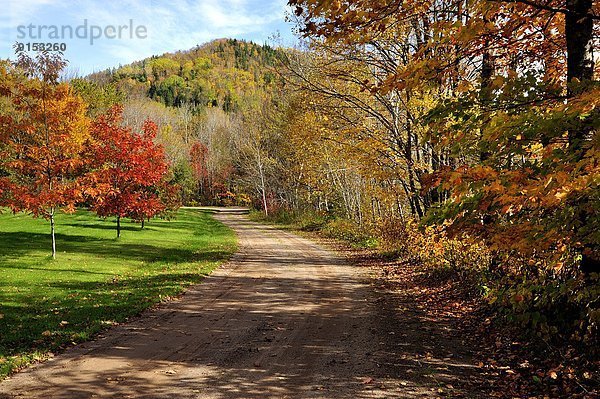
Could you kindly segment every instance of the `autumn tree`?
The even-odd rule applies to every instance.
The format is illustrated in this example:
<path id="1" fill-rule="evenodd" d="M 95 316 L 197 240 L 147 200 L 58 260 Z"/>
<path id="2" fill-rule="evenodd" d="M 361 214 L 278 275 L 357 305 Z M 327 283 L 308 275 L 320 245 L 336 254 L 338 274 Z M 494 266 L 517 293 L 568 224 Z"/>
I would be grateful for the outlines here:
<path id="1" fill-rule="evenodd" d="M 279 167 L 277 153 L 281 147 L 280 142 L 282 138 L 275 127 L 276 114 L 273 110 L 273 96 L 265 96 L 255 107 L 248 107 L 243 113 L 234 143 L 236 166 L 239 172 L 238 182 L 252 191 L 265 215 L 269 215 L 270 200 L 276 193 L 274 189 Z"/>
<path id="2" fill-rule="evenodd" d="M 209 172 L 207 163 L 208 161 L 208 150 L 207 146 L 200 142 L 197 142 L 192 145 L 190 152 L 190 163 L 192 168 L 192 172 L 198 188 L 198 195 L 201 197 L 205 195 L 209 190 Z"/>
<path id="3" fill-rule="evenodd" d="M 361 212 L 371 212 L 375 232 L 394 237 L 396 244 L 412 236 L 430 235 L 427 250 L 445 245 L 447 238 L 467 245 L 474 244 L 485 257 L 471 263 L 484 269 L 489 301 L 502 308 L 504 316 L 545 337 L 587 345 L 593 359 L 599 324 L 597 295 L 600 266 L 600 176 L 598 131 L 600 124 L 600 69 L 594 57 L 600 35 L 600 3 L 587 0 L 520 0 L 431 2 L 350 0 L 344 1 L 292 0 L 300 30 L 307 40 L 306 51 L 291 52 L 289 84 L 307 97 L 289 116 L 289 137 L 298 133 L 315 138 L 318 144 L 299 143 L 315 157 L 295 155 L 294 171 L 300 170 L 308 192 L 342 192 L 323 170 L 328 157 L 357 174 L 353 189 L 362 200 Z M 415 192 L 422 208 L 407 219 L 404 205 Z M 404 180 L 410 189 L 398 196 L 399 207 L 389 205 Z M 341 147 L 342 160 L 320 152 L 334 148 Z M 349 197 L 333 198 L 337 216 Z M 406 173 L 411 162 L 414 169 L 414 190 Z M 412 219 L 420 217 L 419 230 L 411 231 Z M 300 127 L 296 121 L 310 121 Z"/>
<path id="4" fill-rule="evenodd" d="M 202 119 L 198 125 L 197 142 L 207 148 L 201 158 L 199 153 L 189 159 L 196 172 L 196 177 L 204 176 L 203 192 L 199 200 L 205 203 L 214 204 L 219 203 L 218 197 L 225 195 L 233 189 L 235 176 L 234 171 L 236 140 L 242 130 L 243 121 L 238 115 L 230 114 L 219 108 L 214 107 L 206 109 L 203 113 Z"/>
<path id="5" fill-rule="evenodd" d="M 394 30 L 373 38 L 367 44 L 357 41 L 331 43 L 315 40 L 309 47 L 310 53 L 291 53 L 288 58 L 286 80 L 288 84 L 306 92 L 315 111 L 325 119 L 333 132 L 331 139 L 344 146 L 348 156 L 364 166 L 361 172 L 363 178 L 387 189 L 396 199 L 403 198 L 398 204 L 416 218 L 421 218 L 430 206 L 440 198 L 435 190 L 422 190 L 421 175 L 441 168 L 447 159 L 447 151 L 435 147 L 427 140 L 428 128 L 418 121 L 434 102 L 433 97 L 438 94 L 429 88 L 416 89 L 405 85 L 377 91 L 378 86 L 385 85 L 389 72 L 404 68 L 411 61 L 413 44 L 409 35 L 413 28 L 411 24 L 399 23 Z M 372 201 L 381 202 L 381 192 L 371 197 Z M 365 196 L 371 196 L 371 192 L 365 192 Z"/>
<path id="6" fill-rule="evenodd" d="M 19 54 L 16 62 L 11 65 L 4 65 L 0 70 L 0 93 L 2 105 L 0 112 L 0 185 L 2 204 L 11 208 L 14 212 L 26 211 L 50 221 L 52 248 L 52 257 L 56 258 L 55 215 L 61 208 L 68 212 L 74 211 L 75 204 L 82 198 L 81 176 L 85 160 L 82 156 L 85 143 L 89 135 L 89 122 L 86 116 L 86 106 L 80 97 L 76 95 L 68 84 L 58 82 L 60 73 L 66 64 L 60 55 L 41 52 L 33 58 L 24 53 Z"/>
<path id="7" fill-rule="evenodd" d="M 582 266 L 597 264 L 599 239 L 594 227 L 598 221 L 598 207 L 593 205 L 598 191 L 597 102 L 599 97 L 593 54 L 594 41 L 598 39 L 598 5 L 589 0 L 437 2 L 390 1 L 376 2 L 362 0 L 328 2 L 292 0 L 304 34 L 315 41 L 337 46 L 372 47 L 379 41 L 403 28 L 408 50 L 399 56 L 405 61 L 396 68 L 384 68 L 370 61 L 364 64 L 383 75 L 379 80 L 364 80 L 365 89 L 379 97 L 398 90 L 433 94 L 434 101 L 423 109 L 415 125 L 424 130 L 433 148 L 448 154 L 448 162 L 439 170 L 423 174 L 419 181 L 425 187 L 451 192 L 451 199 L 432 219 L 442 218 L 453 221 L 454 231 L 460 233 L 471 231 L 484 238 L 495 248 L 506 251 L 516 248 L 528 257 L 545 250 L 554 253 L 552 265 L 569 249 L 575 248 L 583 254 Z"/>
<path id="8" fill-rule="evenodd" d="M 92 123 L 91 134 L 93 138 L 89 146 L 89 155 L 94 160 L 92 170 L 87 176 L 91 188 L 86 191 L 93 201 L 92 208 L 100 217 L 115 216 L 117 224 L 117 238 L 121 232 L 121 219 L 127 216 L 139 222 L 148 219 L 164 211 L 167 205 L 161 201 L 160 192 L 167 175 L 168 167 L 163 148 L 154 143 L 157 131 L 156 124 L 146 120 L 140 133 L 133 132 L 130 128 L 122 126 L 122 108 L 116 105 L 105 114 L 100 116 Z"/>

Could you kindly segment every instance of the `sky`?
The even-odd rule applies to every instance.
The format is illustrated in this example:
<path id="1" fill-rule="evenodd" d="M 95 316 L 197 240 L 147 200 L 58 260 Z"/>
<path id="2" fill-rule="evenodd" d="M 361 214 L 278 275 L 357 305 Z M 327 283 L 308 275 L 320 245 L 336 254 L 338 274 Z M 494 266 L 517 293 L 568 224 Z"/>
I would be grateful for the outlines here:
<path id="1" fill-rule="evenodd" d="M 293 26 L 285 21 L 287 11 L 286 0 L 0 0 L 0 59 L 14 58 L 15 52 L 13 46 L 16 42 L 31 46 L 35 43 L 66 43 L 65 57 L 69 60 L 69 71 L 82 75 L 168 52 L 188 49 L 217 38 L 233 38 L 250 40 L 260 44 L 267 43 L 273 45 L 293 46 L 296 40 L 292 32 Z"/>

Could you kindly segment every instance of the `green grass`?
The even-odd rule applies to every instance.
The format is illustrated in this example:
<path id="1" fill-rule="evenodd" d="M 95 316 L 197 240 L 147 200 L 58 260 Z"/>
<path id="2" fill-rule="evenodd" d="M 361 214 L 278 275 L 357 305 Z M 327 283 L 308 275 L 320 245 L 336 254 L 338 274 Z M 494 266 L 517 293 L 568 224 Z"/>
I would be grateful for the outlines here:
<path id="1" fill-rule="evenodd" d="M 181 209 L 174 221 L 152 220 L 142 231 L 139 224 L 124 222 L 121 238 L 116 239 L 115 223 L 111 219 L 103 220 L 86 211 L 79 211 L 73 215 L 61 215 L 57 217 L 57 259 L 52 261 L 50 250 L 49 223 L 42 219 L 36 219 L 24 214 L 0 213 L 0 379 L 12 371 L 72 343 L 84 341 L 105 327 L 121 321 L 164 299 L 182 292 L 185 287 L 198 282 L 235 251 L 236 239 L 232 231 L 200 210 Z"/>

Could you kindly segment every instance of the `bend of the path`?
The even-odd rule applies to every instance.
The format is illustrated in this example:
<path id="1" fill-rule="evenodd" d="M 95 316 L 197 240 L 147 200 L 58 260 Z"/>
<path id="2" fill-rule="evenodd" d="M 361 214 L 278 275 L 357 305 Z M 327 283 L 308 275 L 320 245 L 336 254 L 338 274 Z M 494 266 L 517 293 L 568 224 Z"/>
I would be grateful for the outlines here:
<path id="1" fill-rule="evenodd" d="M 96 340 L 75 347 L 49 361 L 30 368 L 7 379 L 0 384 L 0 397 L 13 398 L 370 398 L 411 398 L 453 396 L 451 388 L 473 374 L 473 368 L 460 345 L 460 341 L 446 325 L 430 321 L 421 313 L 402 307 L 392 294 L 380 291 L 370 281 L 364 269 L 347 264 L 344 259 L 309 240 L 271 227 L 251 222 L 238 212 L 221 212 L 214 216 L 236 231 L 240 241 L 240 251 L 228 262 L 177 300 L 146 312 L 134 320 L 111 329 Z"/>

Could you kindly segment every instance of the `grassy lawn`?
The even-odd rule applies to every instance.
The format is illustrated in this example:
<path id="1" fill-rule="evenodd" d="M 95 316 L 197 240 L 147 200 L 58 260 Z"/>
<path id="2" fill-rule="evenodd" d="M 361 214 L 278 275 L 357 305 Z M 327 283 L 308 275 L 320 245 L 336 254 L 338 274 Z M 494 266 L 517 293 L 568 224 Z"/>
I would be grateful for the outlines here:
<path id="1" fill-rule="evenodd" d="M 83 210 L 73 215 L 60 215 L 57 219 L 57 259 L 52 261 L 50 249 L 49 223 L 42 219 L 34 219 L 28 215 L 3 213 L 0 217 L 0 379 L 15 369 L 46 356 L 51 352 L 71 343 L 84 341 L 106 326 L 119 322 L 168 297 L 180 293 L 185 287 L 198 282 L 231 254 L 237 248 L 234 233 L 202 211 L 182 208 L 174 221 L 152 220 L 142 231 L 139 224 L 124 222 L 121 238 L 116 240 L 115 223 L 110 219 L 102 220 Z"/>

